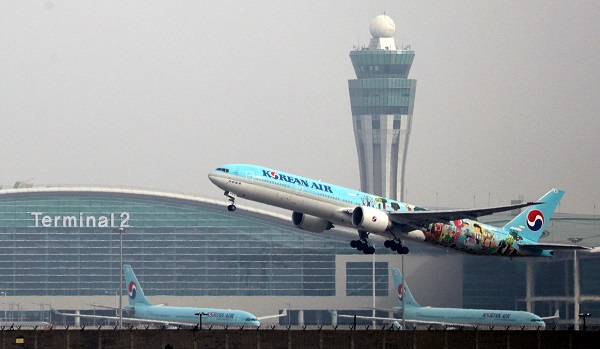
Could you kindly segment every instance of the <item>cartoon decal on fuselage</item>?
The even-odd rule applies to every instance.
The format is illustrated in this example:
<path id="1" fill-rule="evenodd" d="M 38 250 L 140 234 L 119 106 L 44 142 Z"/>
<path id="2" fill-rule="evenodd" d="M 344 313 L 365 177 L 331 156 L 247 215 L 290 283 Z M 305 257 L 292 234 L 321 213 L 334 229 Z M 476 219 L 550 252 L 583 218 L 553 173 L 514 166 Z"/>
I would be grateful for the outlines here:
<path id="1" fill-rule="evenodd" d="M 425 241 L 455 249 L 476 253 L 494 254 L 510 256 L 515 254 L 517 251 L 513 246 L 514 243 L 523 239 L 516 231 L 511 231 L 511 234 L 502 239 L 493 232 L 485 227 L 482 223 L 476 221 L 460 220 L 455 220 L 449 224 L 439 223 L 431 224 L 428 229 L 424 232 L 425 237 Z"/>
<path id="2" fill-rule="evenodd" d="M 363 206 L 366 206 L 376 208 L 383 210 L 392 211 L 401 211 L 403 207 L 408 211 L 424 211 L 427 209 L 407 204 L 403 204 L 402 207 L 398 202 L 392 201 L 388 201 L 388 199 L 382 197 L 378 197 L 369 195 L 364 195 L 361 200 Z"/>

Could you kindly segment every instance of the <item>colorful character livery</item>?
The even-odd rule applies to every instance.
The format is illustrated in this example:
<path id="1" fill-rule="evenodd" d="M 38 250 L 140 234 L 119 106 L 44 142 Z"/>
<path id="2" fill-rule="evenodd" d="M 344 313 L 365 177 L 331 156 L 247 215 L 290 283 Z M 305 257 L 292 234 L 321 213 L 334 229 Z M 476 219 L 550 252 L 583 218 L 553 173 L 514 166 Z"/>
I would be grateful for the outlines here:
<path id="1" fill-rule="evenodd" d="M 338 225 L 353 228 L 358 231 L 359 239 L 351 241 L 351 246 L 366 254 L 373 254 L 376 250 L 368 241 L 369 233 L 387 237 L 384 246 L 400 254 L 408 254 L 408 248 L 402 243 L 401 238 L 427 242 L 466 253 L 507 256 L 551 256 L 554 249 L 586 249 L 580 245 L 539 243 L 539 239 L 564 193 L 558 189 L 552 189 L 537 202 L 486 208 L 449 210 L 429 210 L 409 204 L 278 171 L 254 165 L 225 165 L 211 172 L 208 177 L 215 185 L 222 189 L 231 203 L 227 209 L 235 211 L 235 199 L 239 197 L 271 205 L 292 211 L 292 223 L 298 228 L 312 232 L 319 233 Z M 496 227 L 476 221 L 477 217 L 523 208 L 525 210 L 503 227 Z"/>

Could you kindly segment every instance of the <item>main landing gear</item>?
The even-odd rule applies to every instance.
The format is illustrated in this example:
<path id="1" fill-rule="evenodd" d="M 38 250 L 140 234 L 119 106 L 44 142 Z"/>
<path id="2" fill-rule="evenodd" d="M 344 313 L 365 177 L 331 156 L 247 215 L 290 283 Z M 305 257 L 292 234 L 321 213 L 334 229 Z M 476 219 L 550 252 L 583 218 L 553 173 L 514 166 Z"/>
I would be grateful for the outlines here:
<path id="1" fill-rule="evenodd" d="M 375 249 L 367 240 L 369 233 L 365 231 L 359 231 L 359 240 L 352 240 L 350 243 L 351 247 L 355 248 L 360 251 L 361 251 L 365 254 L 373 254 L 375 253 Z"/>
<path id="2" fill-rule="evenodd" d="M 408 247 L 404 246 L 400 240 L 396 238 L 392 239 L 394 240 L 387 240 L 383 243 L 385 247 L 397 252 L 399 254 L 408 254 L 409 250 Z"/>
<path id="3" fill-rule="evenodd" d="M 231 212 L 236 210 L 236 207 L 234 203 L 235 201 L 235 194 L 228 191 L 225 191 L 224 194 L 225 196 L 229 197 L 229 201 L 232 203 L 226 208 Z"/>

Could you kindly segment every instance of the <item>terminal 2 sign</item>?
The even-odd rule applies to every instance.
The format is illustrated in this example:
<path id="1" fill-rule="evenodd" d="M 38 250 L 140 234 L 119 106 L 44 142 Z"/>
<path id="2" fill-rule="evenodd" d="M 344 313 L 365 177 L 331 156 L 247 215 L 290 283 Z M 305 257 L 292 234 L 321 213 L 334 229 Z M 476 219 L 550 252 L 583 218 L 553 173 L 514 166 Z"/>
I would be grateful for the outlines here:
<path id="1" fill-rule="evenodd" d="M 80 212 L 76 215 L 65 216 L 55 215 L 50 215 L 43 212 L 30 212 L 35 224 L 29 227 L 55 227 L 74 228 L 81 227 L 88 228 L 92 227 L 109 228 L 124 228 L 129 227 L 130 213 L 128 212 L 114 212 L 96 215 L 90 214 L 91 213 Z"/>

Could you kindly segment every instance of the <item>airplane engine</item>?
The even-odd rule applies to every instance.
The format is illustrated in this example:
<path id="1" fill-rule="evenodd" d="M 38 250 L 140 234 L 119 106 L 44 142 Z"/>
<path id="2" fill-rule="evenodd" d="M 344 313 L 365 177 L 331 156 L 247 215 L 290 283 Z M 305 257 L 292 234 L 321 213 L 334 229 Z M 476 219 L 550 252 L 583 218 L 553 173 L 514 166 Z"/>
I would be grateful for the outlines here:
<path id="1" fill-rule="evenodd" d="M 378 209 L 366 206 L 361 206 L 355 208 L 352 215 L 352 223 L 357 229 L 366 231 L 374 233 L 382 233 L 391 227 L 391 222 L 387 213 Z"/>
<path id="2" fill-rule="evenodd" d="M 332 228 L 333 224 L 327 220 L 317 217 L 298 212 L 292 212 L 292 223 L 297 227 L 303 230 L 310 231 L 310 232 L 319 233 Z"/>

